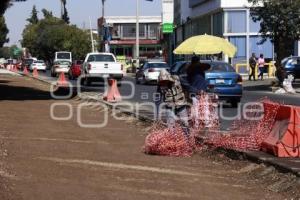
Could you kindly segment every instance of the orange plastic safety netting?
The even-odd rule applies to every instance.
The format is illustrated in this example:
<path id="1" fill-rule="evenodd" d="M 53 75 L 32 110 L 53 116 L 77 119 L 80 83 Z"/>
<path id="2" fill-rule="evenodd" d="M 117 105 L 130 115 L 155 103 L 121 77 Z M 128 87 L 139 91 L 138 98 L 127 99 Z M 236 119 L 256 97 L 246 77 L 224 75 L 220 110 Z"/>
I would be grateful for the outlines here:
<path id="1" fill-rule="evenodd" d="M 164 126 L 154 125 L 146 139 L 144 148 L 144 152 L 148 154 L 175 156 L 191 156 L 195 150 L 200 150 L 204 144 L 213 148 L 223 147 L 221 148 L 240 150 L 259 150 L 263 141 L 267 138 L 274 124 L 276 115 L 280 105 L 279 103 L 272 102 L 266 99 L 257 102 L 258 104 L 251 105 L 247 110 L 246 117 L 234 121 L 228 132 L 220 131 L 219 116 L 217 110 L 218 108 L 215 100 L 207 95 L 202 95 L 199 99 L 199 103 L 196 108 L 191 108 L 191 118 L 190 137 L 187 138 L 184 134 L 179 124 L 172 130 L 165 127 Z M 263 112 L 256 107 L 263 105 Z M 200 139 L 201 144 L 195 142 L 195 138 Z M 195 118 L 195 112 L 198 112 L 198 116 Z M 268 102 L 268 104 L 264 104 L 264 102 Z"/>

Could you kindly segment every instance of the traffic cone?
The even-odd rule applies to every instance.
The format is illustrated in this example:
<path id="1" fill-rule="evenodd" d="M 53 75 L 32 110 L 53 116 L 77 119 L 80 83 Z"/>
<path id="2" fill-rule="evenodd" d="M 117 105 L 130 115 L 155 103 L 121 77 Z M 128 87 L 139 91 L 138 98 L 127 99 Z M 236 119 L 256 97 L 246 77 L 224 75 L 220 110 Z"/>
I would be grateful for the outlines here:
<path id="1" fill-rule="evenodd" d="M 33 73 L 33 77 L 38 78 L 38 72 L 37 68 L 34 68 Z"/>
<path id="2" fill-rule="evenodd" d="M 117 86 L 117 81 L 115 79 L 112 79 L 108 80 L 108 83 L 110 87 L 109 88 L 107 93 L 105 94 L 103 99 L 106 101 L 111 102 L 117 102 L 122 100 L 120 93 Z"/>
<path id="3" fill-rule="evenodd" d="M 68 86 L 69 84 L 65 77 L 65 74 L 62 72 L 61 72 L 58 79 L 57 84 L 59 86 Z"/>
<path id="4" fill-rule="evenodd" d="M 29 73 L 27 69 L 27 67 L 24 67 L 23 73 L 24 75 L 28 75 Z"/>
<path id="5" fill-rule="evenodd" d="M 18 72 L 17 67 L 16 65 L 13 65 L 13 72 Z"/>

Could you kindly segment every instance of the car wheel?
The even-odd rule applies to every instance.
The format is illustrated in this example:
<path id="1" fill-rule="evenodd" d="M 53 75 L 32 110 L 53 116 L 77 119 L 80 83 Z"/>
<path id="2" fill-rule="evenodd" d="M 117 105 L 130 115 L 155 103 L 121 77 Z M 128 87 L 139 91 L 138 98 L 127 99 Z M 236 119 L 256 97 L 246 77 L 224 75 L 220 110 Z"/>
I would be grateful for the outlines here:
<path id="1" fill-rule="evenodd" d="M 147 85 L 147 82 L 145 76 L 143 76 L 143 80 L 142 83 L 143 85 Z"/>
<path id="2" fill-rule="evenodd" d="M 122 86 L 122 80 L 120 79 L 118 80 L 117 81 L 117 86 L 120 87 Z"/>
<path id="3" fill-rule="evenodd" d="M 232 107 L 235 108 L 237 108 L 240 102 L 240 99 L 232 99 L 230 102 Z"/>
<path id="4" fill-rule="evenodd" d="M 56 75 L 52 70 L 51 73 L 51 77 L 56 77 Z"/>
<path id="5" fill-rule="evenodd" d="M 136 76 L 135 81 L 138 86 L 140 83 L 140 82 Z"/>
<path id="6" fill-rule="evenodd" d="M 74 78 L 71 72 L 69 72 L 68 75 L 69 80 L 74 80 Z"/>
<path id="7" fill-rule="evenodd" d="M 84 81 L 84 86 L 90 86 L 91 84 L 91 80 L 89 78 L 85 78 Z"/>

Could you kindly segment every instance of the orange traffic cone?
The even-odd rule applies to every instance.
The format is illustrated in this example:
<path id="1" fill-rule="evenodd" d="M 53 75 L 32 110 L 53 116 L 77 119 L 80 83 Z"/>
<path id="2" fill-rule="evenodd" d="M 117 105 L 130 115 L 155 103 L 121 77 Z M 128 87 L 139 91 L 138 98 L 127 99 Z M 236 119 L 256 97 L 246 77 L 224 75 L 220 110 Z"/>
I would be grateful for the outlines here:
<path id="1" fill-rule="evenodd" d="M 106 101 L 111 102 L 117 102 L 122 100 L 120 93 L 117 86 L 117 81 L 114 79 L 110 79 L 108 82 L 110 86 L 107 93 L 105 94 L 103 99 Z"/>
<path id="2" fill-rule="evenodd" d="M 61 72 L 58 79 L 57 84 L 59 86 L 68 86 L 69 84 L 67 80 L 66 82 L 65 74 L 62 72 Z"/>
<path id="3" fill-rule="evenodd" d="M 17 67 L 16 65 L 13 65 L 13 72 L 18 72 Z"/>
<path id="4" fill-rule="evenodd" d="M 23 73 L 24 75 L 28 75 L 29 73 L 27 69 L 27 67 L 24 67 Z"/>
<path id="5" fill-rule="evenodd" d="M 33 77 L 38 78 L 38 73 L 37 68 L 34 68 L 33 73 Z"/>

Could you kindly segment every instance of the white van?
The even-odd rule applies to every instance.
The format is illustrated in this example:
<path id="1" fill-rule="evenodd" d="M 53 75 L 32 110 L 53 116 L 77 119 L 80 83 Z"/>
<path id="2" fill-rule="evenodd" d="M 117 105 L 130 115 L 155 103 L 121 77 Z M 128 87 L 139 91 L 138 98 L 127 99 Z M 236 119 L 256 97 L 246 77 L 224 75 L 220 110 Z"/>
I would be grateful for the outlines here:
<path id="1" fill-rule="evenodd" d="M 59 61 L 67 61 L 72 62 L 72 54 L 71 52 L 67 52 L 63 51 L 61 52 L 57 52 L 55 53 L 55 57 L 54 62 Z"/>

